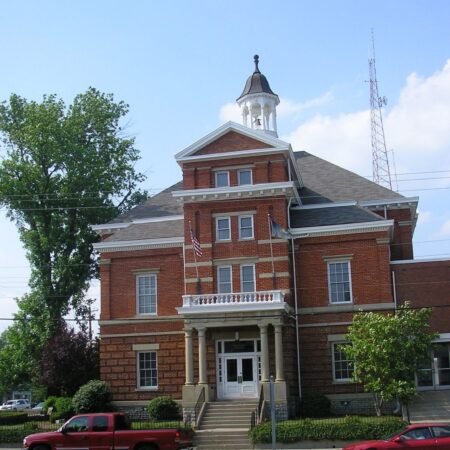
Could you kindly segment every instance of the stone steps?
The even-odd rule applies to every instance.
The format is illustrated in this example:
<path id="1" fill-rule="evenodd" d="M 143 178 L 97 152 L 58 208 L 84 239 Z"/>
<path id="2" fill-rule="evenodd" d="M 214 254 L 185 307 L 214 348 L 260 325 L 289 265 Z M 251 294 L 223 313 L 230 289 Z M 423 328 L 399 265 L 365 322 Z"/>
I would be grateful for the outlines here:
<path id="1" fill-rule="evenodd" d="M 247 450 L 251 448 L 250 442 L 248 438 L 248 431 L 250 427 L 251 415 L 258 405 L 255 401 L 222 401 L 220 402 L 213 402 L 205 404 L 205 411 L 198 429 L 194 435 L 194 444 L 198 450 Z"/>
<path id="2" fill-rule="evenodd" d="M 410 420 L 416 422 L 433 420 L 431 421 L 450 421 L 450 390 L 439 390 L 437 391 L 421 391 L 417 397 L 412 402 L 409 409 L 410 411 Z"/>

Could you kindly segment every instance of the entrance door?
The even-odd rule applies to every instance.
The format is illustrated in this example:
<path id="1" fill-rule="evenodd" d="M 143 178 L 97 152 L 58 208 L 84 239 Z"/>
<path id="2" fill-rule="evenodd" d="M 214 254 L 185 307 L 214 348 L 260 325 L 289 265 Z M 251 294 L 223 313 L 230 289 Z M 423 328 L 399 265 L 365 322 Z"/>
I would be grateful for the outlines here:
<path id="1" fill-rule="evenodd" d="M 418 390 L 427 390 L 450 389 L 450 343 L 439 343 L 433 345 L 433 349 L 431 353 L 431 357 L 428 364 L 427 364 L 419 370 L 416 377 Z"/>
<path id="2" fill-rule="evenodd" d="M 225 362 L 224 373 L 224 398 L 254 397 L 257 393 L 256 360 L 255 356 L 240 356 L 227 356 L 224 358 Z"/>

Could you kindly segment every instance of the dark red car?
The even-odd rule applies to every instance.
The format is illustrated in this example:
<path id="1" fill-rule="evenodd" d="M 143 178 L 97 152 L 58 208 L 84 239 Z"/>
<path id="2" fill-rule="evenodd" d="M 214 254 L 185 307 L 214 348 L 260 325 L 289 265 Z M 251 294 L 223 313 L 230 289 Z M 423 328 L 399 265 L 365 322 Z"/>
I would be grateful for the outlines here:
<path id="1" fill-rule="evenodd" d="M 407 427 L 402 431 L 384 440 L 364 441 L 347 446 L 342 450 L 380 450 L 389 449 L 402 450 L 406 449 L 425 450 L 450 450 L 450 423 L 416 423 Z"/>

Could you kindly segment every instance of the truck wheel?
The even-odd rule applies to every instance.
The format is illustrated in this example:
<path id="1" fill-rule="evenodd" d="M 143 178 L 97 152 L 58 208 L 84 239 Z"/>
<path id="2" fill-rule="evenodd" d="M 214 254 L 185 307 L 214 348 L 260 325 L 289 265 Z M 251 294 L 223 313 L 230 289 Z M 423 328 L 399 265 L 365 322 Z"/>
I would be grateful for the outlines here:
<path id="1" fill-rule="evenodd" d="M 36 445 L 38 446 L 34 446 L 31 450 L 50 450 L 50 447 L 45 445 Z"/>
<path id="2" fill-rule="evenodd" d="M 158 447 L 156 445 L 150 444 L 142 444 L 137 447 L 137 450 L 158 450 Z M 39 450 L 41 450 L 40 448 Z"/>

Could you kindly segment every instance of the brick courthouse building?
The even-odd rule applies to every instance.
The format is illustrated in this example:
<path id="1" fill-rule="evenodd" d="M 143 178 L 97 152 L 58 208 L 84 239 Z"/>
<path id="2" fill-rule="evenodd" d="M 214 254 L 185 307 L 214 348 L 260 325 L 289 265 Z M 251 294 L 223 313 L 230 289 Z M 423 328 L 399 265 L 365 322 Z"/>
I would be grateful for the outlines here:
<path id="1" fill-rule="evenodd" d="M 280 101 L 259 69 L 255 58 L 255 68 L 238 100 L 244 124 L 226 123 L 174 156 L 182 169 L 182 180 L 108 224 L 94 226 L 103 239 L 95 248 L 100 252 L 101 286 L 101 377 L 111 385 L 115 402 L 124 405 L 144 405 L 155 396 L 168 395 L 181 401 L 186 411 L 190 411 L 204 387 L 207 400 L 258 398 L 262 386 L 266 391 L 270 374 L 275 377 L 276 401 L 281 415 L 298 401 L 300 391 L 328 394 L 335 409 L 357 407 L 364 399 L 361 387 L 351 382 L 351 370 L 341 347 L 355 311 L 394 311 L 397 304 L 409 298 L 417 306 L 449 304 L 450 261 L 413 261 L 412 239 L 417 217 L 418 198 L 407 198 L 304 151 L 294 152 L 290 145 L 277 138 L 276 107 Z M 430 364 L 417 377 L 418 388 L 431 389 L 450 387 L 450 328 L 449 309 L 442 308 L 432 317 L 433 328 L 441 334 L 435 348 L 430 351 Z"/>

